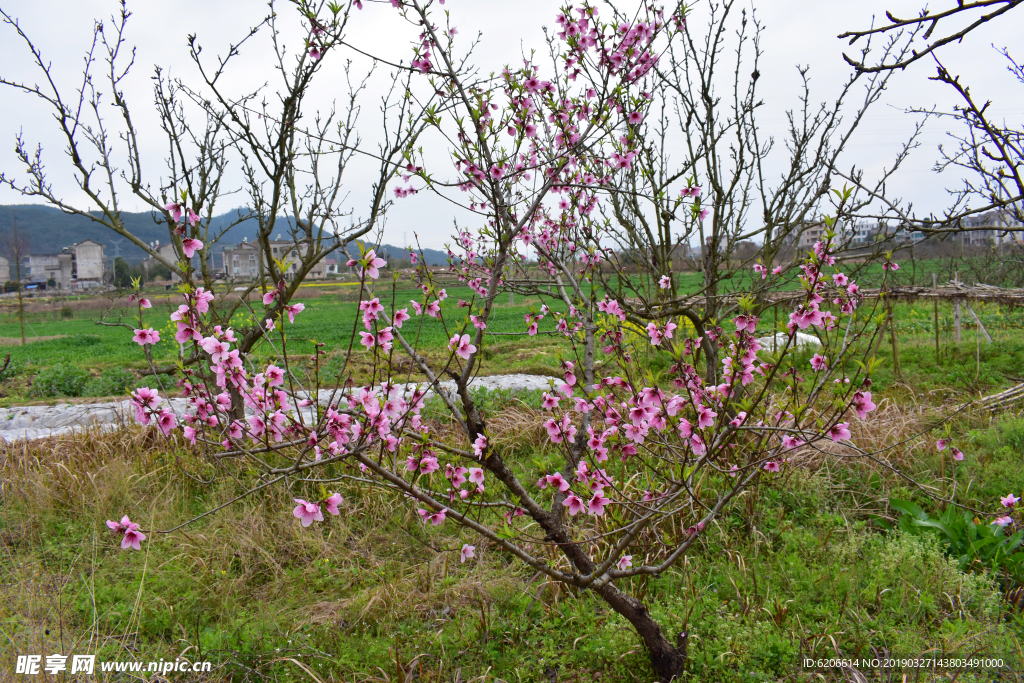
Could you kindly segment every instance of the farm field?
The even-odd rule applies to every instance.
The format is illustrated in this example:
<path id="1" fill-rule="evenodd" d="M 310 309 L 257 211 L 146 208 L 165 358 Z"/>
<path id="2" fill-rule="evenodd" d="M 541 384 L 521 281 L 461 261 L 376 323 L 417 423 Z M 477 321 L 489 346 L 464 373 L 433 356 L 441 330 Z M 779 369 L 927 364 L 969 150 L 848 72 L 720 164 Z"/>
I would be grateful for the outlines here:
<path id="1" fill-rule="evenodd" d="M 11 368 L 0 377 L 0 406 L 21 403 L 123 395 L 149 366 L 126 325 L 137 328 L 136 310 L 128 307 L 124 297 L 111 294 L 70 300 L 28 300 L 25 317 L 27 346 L 19 346 L 20 330 L 16 309 L 8 298 L 0 310 L 0 339 L 7 341 L 2 351 L 11 353 Z M 935 362 L 935 312 L 931 303 L 898 301 L 893 305 L 905 388 L 925 390 L 947 388 L 974 394 L 1011 383 L 1013 377 L 1024 377 L 1024 369 L 1019 360 L 1024 344 L 1024 311 L 991 304 L 975 304 L 975 311 L 997 344 L 982 338 L 979 352 L 977 324 L 965 311 L 961 344 L 953 344 L 953 305 L 945 302 L 938 304 L 940 362 Z M 285 328 L 289 349 L 309 355 L 317 342 L 324 343 L 329 356 L 320 380 L 328 385 L 348 354 L 356 367 L 366 357 L 353 328 L 358 320 L 357 286 L 349 282 L 304 285 L 296 297 L 307 309 Z M 503 295 L 496 303 L 486 339 L 488 352 L 486 373 L 519 373 L 557 375 L 559 342 L 550 337 L 554 322 L 543 322 L 537 337 L 526 337 L 524 315 L 539 312 L 541 300 L 517 295 L 512 306 Z M 157 365 L 172 364 L 179 351 L 168 316 L 179 304 L 181 297 L 159 285 L 143 290 L 155 306 L 145 312 L 145 323 L 161 331 L 162 341 L 152 349 Z M 403 331 L 427 353 L 442 352 L 456 327 L 469 326 L 468 316 L 449 318 L 446 323 L 424 316 L 412 318 Z M 33 388 L 33 378 L 60 365 L 73 366 L 86 373 L 72 392 Z M 378 281 L 373 292 L 390 311 L 408 307 L 423 294 L 406 282 L 390 287 Z M 891 343 L 880 343 L 876 353 L 885 360 L 876 378 L 885 387 L 894 380 Z M 788 313 L 778 306 L 763 316 L 757 333 L 769 334 Z M 698 291 L 701 275 L 686 271 L 675 276 L 680 292 Z M 474 294 L 467 286 L 447 286 L 450 301 L 471 300 Z M 271 359 L 280 354 L 263 341 L 255 350 L 256 358 Z M 925 261 L 909 279 L 923 280 L 938 265 Z M 880 278 L 881 270 L 874 264 L 863 272 L 861 281 L 870 284 Z M 233 320 L 240 324 L 253 315 L 243 309 Z M 263 312 L 258 299 L 249 304 L 255 314 Z M 745 278 L 736 278 L 736 287 L 746 283 Z"/>
<path id="2" fill-rule="evenodd" d="M 355 479 L 337 484 L 352 512 L 331 525 L 303 529 L 288 512 L 302 484 L 263 490 L 133 553 L 120 552 L 102 522 L 124 505 L 144 512 L 146 528 L 166 528 L 231 500 L 242 491 L 228 479 L 204 486 L 213 470 L 179 438 L 163 442 L 151 429 L 135 428 L 3 447 L 0 474 L 4 513 L 0 518 L 0 627 L 6 642 L 22 652 L 86 646 L 101 658 L 171 659 L 181 653 L 215 663 L 208 681 L 652 681 L 647 655 L 627 623 L 595 598 L 542 580 L 478 540 L 476 558 L 464 564 L 452 552 L 467 540 L 457 527 L 428 528 Z M 886 466 L 868 461 L 842 462 L 805 452 L 782 474 L 746 492 L 680 565 L 658 578 L 632 579 L 628 589 L 645 600 L 661 623 L 688 634 L 689 676 L 694 681 L 830 680 L 827 671 L 802 667 L 803 658 L 943 657 L 992 656 L 1004 662 L 999 669 L 911 673 L 909 680 L 1015 680 L 1024 669 L 1024 615 L 1003 595 L 1024 582 L 1024 572 L 980 556 L 957 556 L 941 534 L 900 530 L 894 500 L 917 501 L 923 514 L 936 518 L 948 512 L 907 485 L 906 477 L 975 506 L 1024 489 L 1024 417 L 1010 409 L 993 414 L 967 410 L 950 424 L 966 459 L 954 469 L 919 433 L 956 404 L 1012 385 L 1024 379 L 1024 318 L 1021 311 L 993 305 L 973 305 L 993 342 L 965 314 L 961 343 L 953 343 L 953 307 L 939 304 L 939 353 L 935 346 L 935 310 L 929 302 L 894 303 L 900 371 L 895 372 L 889 335 L 877 347 L 883 365 L 874 374 L 878 419 L 856 425 L 855 440 L 864 445 L 894 444 Z M 27 315 L 32 335 L 53 338 L 10 347 L 12 367 L 0 386 L 5 405 L 62 400 L 60 365 L 86 371 L 79 399 L 122 394 L 126 388 L 153 382 L 138 376 L 146 361 L 126 328 L 95 325 L 102 309 L 82 309 L 62 321 L 50 310 Z M 514 306 L 500 300 L 486 340 L 488 372 L 557 374 L 564 346 L 552 335 L 523 336 L 523 316 L 540 304 L 517 296 Z M 482 397 L 496 444 L 506 459 L 527 470 L 554 457 L 537 393 L 494 392 Z M 327 344 L 326 376 L 344 360 L 357 310 L 351 287 L 310 287 L 305 310 L 286 330 L 292 350 L 312 351 L 314 341 Z M 426 352 L 442 351 L 453 329 L 425 316 L 408 321 Z M 0 324 L 0 337 L 18 336 L 18 322 L 8 312 Z M 867 670 L 874 680 L 901 680 L 906 670 Z M 166 341 L 157 346 L 156 360 L 171 360 L 178 346 Z M 429 406 L 426 414 L 442 432 L 453 426 Z M 169 304 L 156 299 L 149 320 L 165 319 Z M 392 295 L 403 307 L 418 291 L 399 288 Z M 470 297 L 469 289 L 449 287 L 451 300 Z M 757 330 L 770 333 L 774 322 L 767 313 Z M 654 363 L 648 367 L 655 382 L 667 368 Z M 367 362 L 356 343 L 349 363 Z M 333 464 L 328 476 L 344 476 L 347 470 Z M 40 395 L 43 379 L 58 390 Z"/>

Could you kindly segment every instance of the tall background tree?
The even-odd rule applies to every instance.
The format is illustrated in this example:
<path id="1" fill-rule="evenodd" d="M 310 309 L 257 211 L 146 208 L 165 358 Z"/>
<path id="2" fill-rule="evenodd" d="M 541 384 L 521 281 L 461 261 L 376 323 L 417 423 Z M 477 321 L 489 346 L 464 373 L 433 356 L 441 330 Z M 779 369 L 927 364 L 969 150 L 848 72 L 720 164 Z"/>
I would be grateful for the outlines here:
<path id="1" fill-rule="evenodd" d="M 944 56 L 970 35 L 984 33 L 986 26 L 1019 18 L 1024 8 L 1024 0 L 977 0 L 947 5 L 936 10 L 926 7 L 905 19 L 886 11 L 885 21 L 866 29 L 852 30 L 838 36 L 853 45 L 878 35 L 903 46 L 901 53 L 884 56 L 877 61 L 843 54 L 846 61 L 860 74 L 903 72 L 917 65 L 931 64 L 935 71 L 929 79 L 947 87 L 955 97 L 952 109 L 942 111 L 921 107 L 910 111 L 935 115 L 952 124 L 949 132 L 953 145 L 942 147 L 934 171 L 961 171 L 965 176 L 962 186 L 949 189 L 952 200 L 940 217 L 915 218 L 904 207 L 877 193 L 872 195 L 905 224 L 928 235 L 942 236 L 992 229 L 992 225 L 969 220 L 973 216 L 995 210 L 1001 214 L 1003 233 L 1016 241 L 1024 240 L 1024 131 L 1019 120 L 1000 118 L 994 114 L 994 102 L 971 93 L 971 85 L 945 65 Z M 993 57 L 1009 72 L 1019 88 L 1024 88 L 1024 65 L 1011 54 L 1011 46 L 993 47 Z"/>
<path id="2" fill-rule="evenodd" d="M 25 331 L 24 308 L 22 289 L 22 279 L 23 261 L 28 257 L 30 250 L 30 241 L 27 235 L 20 231 L 16 219 L 12 219 L 11 229 L 0 233 L 0 255 L 7 259 L 9 267 L 9 272 L 16 284 L 18 307 L 18 317 L 20 326 L 21 340 L 23 346 L 26 342 Z"/>

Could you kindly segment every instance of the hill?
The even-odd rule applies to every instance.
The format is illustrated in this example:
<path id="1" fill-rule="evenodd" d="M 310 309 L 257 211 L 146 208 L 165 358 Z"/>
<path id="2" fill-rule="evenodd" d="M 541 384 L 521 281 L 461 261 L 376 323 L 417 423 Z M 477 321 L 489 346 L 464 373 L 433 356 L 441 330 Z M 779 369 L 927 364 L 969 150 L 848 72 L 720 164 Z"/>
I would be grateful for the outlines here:
<path id="1" fill-rule="evenodd" d="M 0 205 L 0 232 L 10 230 L 15 219 L 21 232 L 28 236 L 31 254 L 56 254 L 66 247 L 88 238 L 106 245 L 106 255 L 110 258 L 121 256 L 131 263 L 140 261 L 146 256 L 142 249 L 103 226 L 82 216 L 66 214 L 50 206 L 36 205 Z M 168 241 L 168 230 L 161 217 L 151 212 L 123 212 L 122 217 L 128 229 L 147 243 Z M 221 252 L 224 244 L 235 244 L 245 239 L 252 241 L 256 238 L 257 224 L 254 218 L 230 227 L 214 248 L 214 252 Z M 236 209 L 212 218 L 211 228 L 218 232 L 237 220 L 242 209 Z M 426 249 L 424 255 L 429 265 L 443 265 L 447 263 L 445 251 Z M 389 258 L 407 258 L 407 252 L 402 248 L 384 244 L 378 249 Z M 281 218 L 285 223 L 290 226 L 289 218 Z M 282 233 L 288 229 L 282 224 Z"/>

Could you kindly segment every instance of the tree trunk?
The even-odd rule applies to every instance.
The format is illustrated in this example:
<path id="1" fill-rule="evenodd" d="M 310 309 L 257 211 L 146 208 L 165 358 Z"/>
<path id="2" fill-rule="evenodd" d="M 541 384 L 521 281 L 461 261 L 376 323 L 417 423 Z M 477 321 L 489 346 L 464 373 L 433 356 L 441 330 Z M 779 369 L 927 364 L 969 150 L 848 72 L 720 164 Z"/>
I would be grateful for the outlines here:
<path id="1" fill-rule="evenodd" d="M 617 612 L 628 620 L 642 639 L 647 648 L 651 664 L 661 683 L 668 683 L 681 678 L 684 672 L 685 654 L 675 647 L 665 636 L 660 626 L 651 616 L 642 602 L 631 596 L 627 595 L 611 584 L 606 584 L 596 592 Z"/>

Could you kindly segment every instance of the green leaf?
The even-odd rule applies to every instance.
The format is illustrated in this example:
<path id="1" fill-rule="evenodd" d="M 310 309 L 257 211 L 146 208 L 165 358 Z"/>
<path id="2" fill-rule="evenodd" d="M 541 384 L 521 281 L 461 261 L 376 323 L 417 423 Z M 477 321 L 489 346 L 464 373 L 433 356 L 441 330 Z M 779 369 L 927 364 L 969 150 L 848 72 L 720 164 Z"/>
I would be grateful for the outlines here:
<path id="1" fill-rule="evenodd" d="M 921 508 L 915 504 L 911 502 L 898 499 L 889 499 L 890 507 L 904 514 L 910 515 L 918 519 L 928 519 L 929 515 Z"/>

